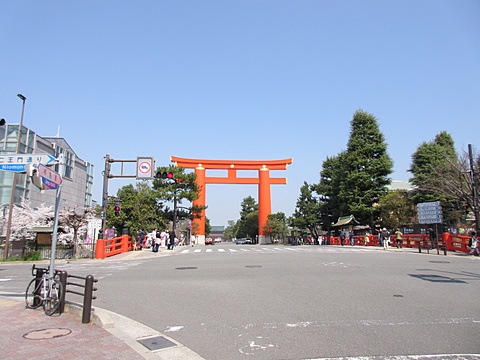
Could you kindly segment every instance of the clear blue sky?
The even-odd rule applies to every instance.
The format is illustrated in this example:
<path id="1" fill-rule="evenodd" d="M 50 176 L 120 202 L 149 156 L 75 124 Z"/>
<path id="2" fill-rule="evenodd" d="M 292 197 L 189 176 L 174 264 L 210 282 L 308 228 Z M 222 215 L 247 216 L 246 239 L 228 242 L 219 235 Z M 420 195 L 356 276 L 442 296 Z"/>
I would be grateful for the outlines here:
<path id="1" fill-rule="evenodd" d="M 346 0 L 284 1 L 280 0 L 190 1 L 111 0 L 57 1 L 18 0 L 0 2 L 0 116 L 12 123 L 19 123 L 21 108 L 20 92 L 27 97 L 24 124 L 43 136 L 56 136 L 58 129 L 81 158 L 96 165 L 94 199 L 101 202 L 103 159 L 107 153 L 114 159 L 134 159 L 138 156 L 154 156 L 158 166 L 168 165 L 170 156 L 206 159 L 272 160 L 294 158 L 287 171 L 271 171 L 271 177 L 288 177 L 288 185 L 272 185 L 272 211 L 292 215 L 302 182 L 317 183 L 323 160 L 346 148 L 353 113 L 360 108 L 376 115 L 396 169 L 391 179 L 408 180 L 412 154 L 422 142 L 433 139 L 443 129 L 453 135 L 458 151 L 464 151 L 469 143 L 479 148 L 480 125 L 480 1 L 476 0 Z M 213 225 L 226 225 L 228 219 L 238 220 L 241 200 L 250 195 L 257 198 L 257 187 L 248 185 L 207 185 L 207 214 Z M 112 179 L 109 195 L 115 195 L 118 188 L 135 180 Z"/>

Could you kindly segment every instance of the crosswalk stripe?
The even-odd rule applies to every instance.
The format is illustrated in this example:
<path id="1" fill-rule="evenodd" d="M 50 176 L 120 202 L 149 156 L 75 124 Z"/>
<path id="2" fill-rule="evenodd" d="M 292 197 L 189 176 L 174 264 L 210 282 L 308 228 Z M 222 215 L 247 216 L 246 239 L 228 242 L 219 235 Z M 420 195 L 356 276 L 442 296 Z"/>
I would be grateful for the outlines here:
<path id="1" fill-rule="evenodd" d="M 288 248 L 290 247 L 281 248 L 277 247 L 273 248 L 265 247 L 260 248 L 256 248 L 250 247 L 252 248 L 228 249 L 230 253 L 242 251 L 243 252 L 269 252 L 295 251 L 297 252 L 302 251 L 307 251 L 311 249 L 297 247 L 295 248 Z M 181 251 L 180 254 L 186 254 L 191 252 L 198 253 L 204 252 L 209 253 L 216 252 L 223 253 L 227 252 L 227 249 L 219 248 L 215 249 L 214 247 L 209 249 L 186 249 Z M 344 250 L 344 249 L 321 247 L 323 248 L 316 248 L 311 250 L 326 252 L 338 252 Z M 353 249 L 349 248 L 344 251 L 350 251 L 366 252 L 370 250 L 362 248 L 357 248 Z"/>

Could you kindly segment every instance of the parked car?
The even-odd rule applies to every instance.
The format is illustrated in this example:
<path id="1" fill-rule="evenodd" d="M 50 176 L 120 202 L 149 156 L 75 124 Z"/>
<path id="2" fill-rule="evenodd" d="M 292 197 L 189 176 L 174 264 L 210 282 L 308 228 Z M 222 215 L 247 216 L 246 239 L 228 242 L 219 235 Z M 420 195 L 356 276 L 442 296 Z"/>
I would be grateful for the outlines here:
<path id="1" fill-rule="evenodd" d="M 246 240 L 248 239 L 242 238 L 238 238 L 240 239 L 236 239 L 235 243 L 238 244 L 246 244 Z"/>
<path id="2" fill-rule="evenodd" d="M 205 239 L 205 245 L 214 245 L 214 240 L 211 238 L 209 237 Z"/>
<path id="3" fill-rule="evenodd" d="M 221 243 L 222 242 L 222 238 L 218 237 L 216 238 L 215 239 L 215 243 Z"/>

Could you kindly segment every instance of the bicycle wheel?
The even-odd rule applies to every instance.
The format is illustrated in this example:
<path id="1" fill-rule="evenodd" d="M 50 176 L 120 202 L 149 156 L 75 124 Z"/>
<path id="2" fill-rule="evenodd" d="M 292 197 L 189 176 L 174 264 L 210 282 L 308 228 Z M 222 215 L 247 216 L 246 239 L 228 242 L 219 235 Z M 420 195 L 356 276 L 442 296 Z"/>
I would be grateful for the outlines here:
<path id="1" fill-rule="evenodd" d="M 44 297 L 44 293 L 43 283 L 42 279 L 33 278 L 30 282 L 27 287 L 25 295 L 26 307 L 31 309 L 35 309 L 42 305 Z"/>
<path id="2" fill-rule="evenodd" d="M 49 279 L 47 285 L 48 283 L 47 290 L 48 289 L 48 295 L 44 299 L 43 305 L 44 309 L 46 315 L 50 316 L 54 314 L 59 310 L 63 289 L 62 285 L 58 278 Z"/>

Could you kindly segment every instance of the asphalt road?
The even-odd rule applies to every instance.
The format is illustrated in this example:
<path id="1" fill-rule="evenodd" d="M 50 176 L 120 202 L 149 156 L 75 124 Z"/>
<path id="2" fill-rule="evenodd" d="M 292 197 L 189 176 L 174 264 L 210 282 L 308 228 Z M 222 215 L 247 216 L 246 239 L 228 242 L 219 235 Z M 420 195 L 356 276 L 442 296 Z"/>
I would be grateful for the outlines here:
<path id="1" fill-rule="evenodd" d="M 180 248 L 168 256 L 159 256 L 147 259 L 138 257 L 124 261 L 76 261 L 56 267 L 77 275 L 93 274 L 98 279 L 95 305 L 122 314 L 160 331 L 186 345 L 206 359 L 308 359 L 336 357 L 423 355 L 429 357 L 438 354 L 480 354 L 480 258 L 453 255 L 419 254 L 412 250 L 396 251 L 344 246 L 304 246 L 300 247 L 218 244 L 211 247 Z M 26 265 L 0 265 L 0 291 L 22 291 L 30 275 Z"/>

